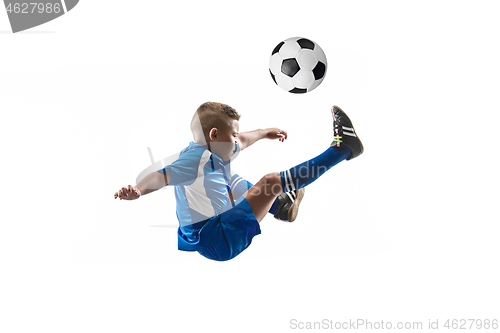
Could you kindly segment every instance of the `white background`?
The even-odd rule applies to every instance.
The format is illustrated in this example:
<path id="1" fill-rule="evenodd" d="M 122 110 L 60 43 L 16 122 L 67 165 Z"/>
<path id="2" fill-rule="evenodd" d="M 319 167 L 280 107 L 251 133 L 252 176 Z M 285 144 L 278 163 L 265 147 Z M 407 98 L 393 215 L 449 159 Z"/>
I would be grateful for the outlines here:
<path id="1" fill-rule="evenodd" d="M 0 242 L 0 332 L 253 332 L 293 332 L 289 320 L 307 321 L 365 319 L 374 322 L 422 321 L 456 319 L 499 319 L 499 288 L 498 139 L 500 71 L 498 3 L 493 1 L 306 1 L 205 1 L 177 2 L 82 1 L 67 15 L 23 33 L 11 34 L 6 11 L 0 10 L 1 211 Z M 285 170 L 322 152 L 332 142 L 330 106 L 337 104 L 349 114 L 366 149 L 360 158 L 341 163 L 308 188 L 297 220 L 291 224 L 281 223 L 268 216 L 261 223 L 262 232 L 247 250 L 229 262 L 213 262 L 197 254 L 177 251 L 175 200 L 171 187 L 131 202 L 114 200 L 112 195 L 123 186 L 135 183 L 136 176 L 151 163 L 146 147 L 151 147 L 156 160 L 178 152 L 190 142 L 189 122 L 196 108 L 206 100 L 227 103 L 241 112 L 240 131 L 277 126 L 289 131 L 287 142 L 261 141 L 240 155 L 234 166 L 239 174 L 254 182 L 268 172 Z M 269 54 L 281 40 L 297 36 L 309 38 L 322 46 L 329 63 L 326 78 L 316 90 L 304 95 L 288 94 L 273 83 L 268 71 Z"/>

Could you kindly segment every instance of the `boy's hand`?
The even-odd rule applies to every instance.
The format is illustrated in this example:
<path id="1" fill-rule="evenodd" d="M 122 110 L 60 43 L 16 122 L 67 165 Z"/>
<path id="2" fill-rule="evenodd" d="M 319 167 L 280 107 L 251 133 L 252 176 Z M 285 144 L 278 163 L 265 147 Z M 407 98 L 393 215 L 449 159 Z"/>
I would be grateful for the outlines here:
<path id="1" fill-rule="evenodd" d="M 267 131 L 266 138 L 271 139 L 279 139 L 279 141 L 284 142 L 287 138 L 287 132 L 283 130 L 276 128 L 269 128 Z"/>
<path id="2" fill-rule="evenodd" d="M 115 199 L 118 198 L 121 200 L 134 200 L 140 197 L 141 196 L 141 192 L 137 188 L 133 187 L 129 184 L 128 187 L 122 187 L 122 189 L 115 193 L 114 196 Z"/>

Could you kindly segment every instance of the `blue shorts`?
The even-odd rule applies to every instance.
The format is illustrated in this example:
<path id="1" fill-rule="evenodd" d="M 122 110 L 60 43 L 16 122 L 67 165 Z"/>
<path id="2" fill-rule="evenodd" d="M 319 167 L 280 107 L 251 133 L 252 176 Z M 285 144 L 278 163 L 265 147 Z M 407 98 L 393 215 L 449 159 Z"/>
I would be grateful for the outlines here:
<path id="1" fill-rule="evenodd" d="M 209 259 L 220 261 L 225 261 L 234 258 L 244 250 L 251 244 L 253 237 L 261 233 L 260 226 L 246 198 L 240 197 L 235 203 L 234 207 L 227 211 L 210 219 L 207 223 L 213 230 L 213 238 L 204 248 L 198 251 L 200 254 Z"/>

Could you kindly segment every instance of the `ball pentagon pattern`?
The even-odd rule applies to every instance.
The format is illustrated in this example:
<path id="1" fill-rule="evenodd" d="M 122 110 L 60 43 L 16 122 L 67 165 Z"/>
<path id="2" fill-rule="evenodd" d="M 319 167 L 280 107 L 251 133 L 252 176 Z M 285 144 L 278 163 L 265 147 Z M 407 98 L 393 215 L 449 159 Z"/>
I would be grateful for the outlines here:
<path id="1" fill-rule="evenodd" d="M 269 62 L 269 69 L 271 77 L 276 84 L 283 89 L 291 93 L 305 93 L 311 91 L 320 85 L 326 75 L 327 67 L 327 60 L 323 51 L 319 45 L 310 39 L 299 37 L 293 37 L 280 42 L 273 50 Z"/>

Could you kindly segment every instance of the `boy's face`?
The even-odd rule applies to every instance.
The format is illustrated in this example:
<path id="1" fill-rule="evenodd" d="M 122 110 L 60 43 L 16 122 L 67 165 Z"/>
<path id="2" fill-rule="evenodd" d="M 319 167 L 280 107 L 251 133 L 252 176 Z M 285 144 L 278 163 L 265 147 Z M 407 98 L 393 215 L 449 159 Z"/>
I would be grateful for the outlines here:
<path id="1" fill-rule="evenodd" d="M 216 129 L 214 128 L 210 133 L 210 150 L 224 161 L 228 161 L 230 158 L 238 142 L 237 136 L 239 133 L 239 121 L 232 118 L 230 125 L 226 128 L 222 130 Z"/>

